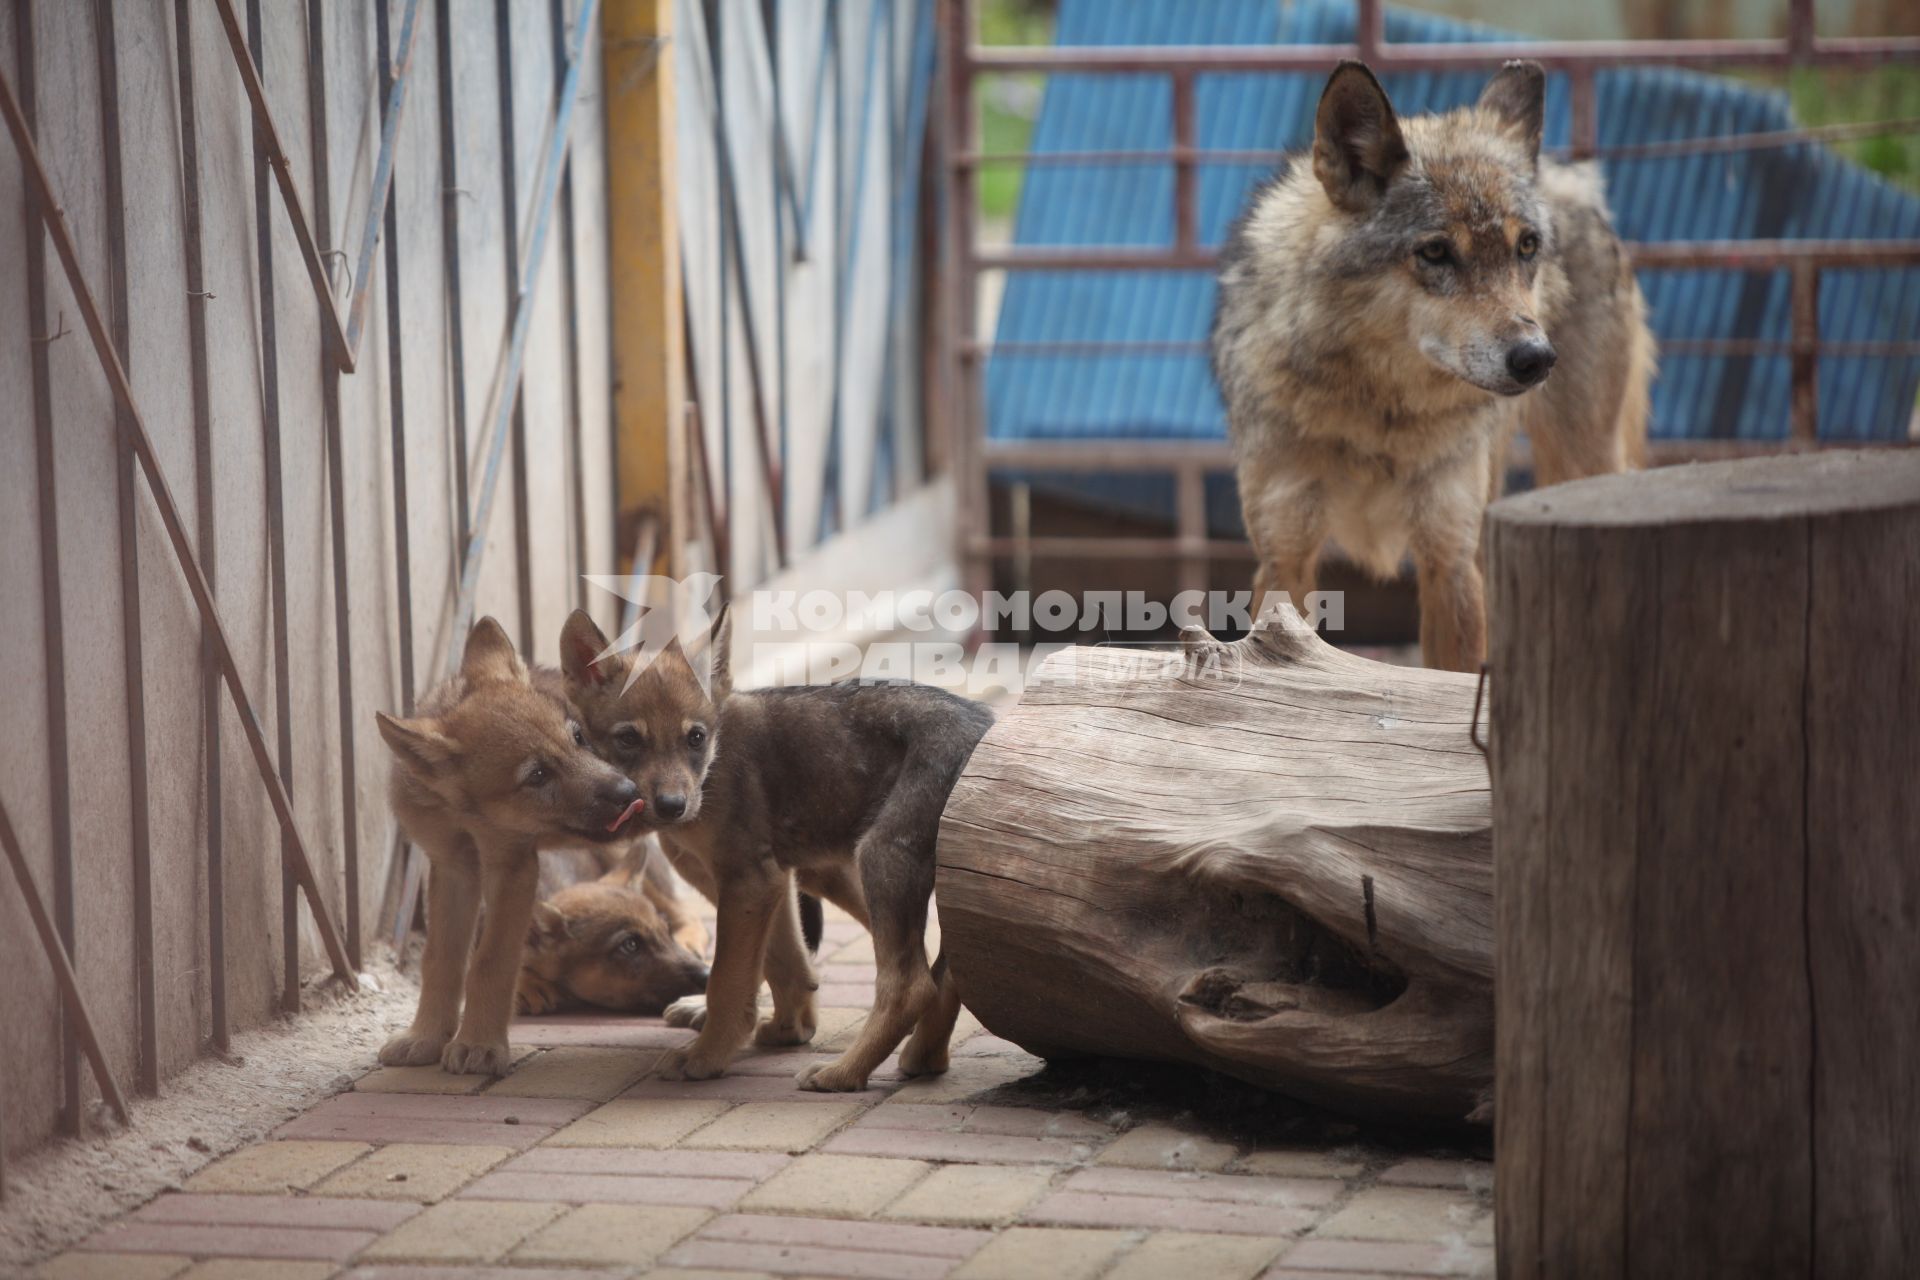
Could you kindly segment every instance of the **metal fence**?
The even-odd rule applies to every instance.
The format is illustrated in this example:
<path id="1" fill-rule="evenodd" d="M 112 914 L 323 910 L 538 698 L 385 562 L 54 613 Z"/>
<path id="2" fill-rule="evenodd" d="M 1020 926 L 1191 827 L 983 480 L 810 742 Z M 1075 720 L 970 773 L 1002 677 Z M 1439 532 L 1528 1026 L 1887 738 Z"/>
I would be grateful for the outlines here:
<path id="1" fill-rule="evenodd" d="M 1357 40 L 1349 45 L 989 47 L 977 42 L 973 0 L 946 0 L 942 16 L 943 129 L 940 140 L 949 232 L 942 266 L 949 288 L 938 342 L 959 493 L 962 552 L 969 588 L 984 589 L 997 556 L 1172 561 L 1183 589 L 1204 587 L 1211 562 L 1254 558 L 1246 542 L 1210 536 L 1207 477 L 1232 470 L 1226 441 L 1032 441 L 988 439 L 983 387 L 987 362 L 997 354 L 1163 354 L 1204 350 L 1204 344 L 996 343 L 980 336 L 980 276 L 991 271 L 1194 271 L 1214 268 L 1219 250 L 1198 240 L 1197 175 L 1202 164 L 1280 163 L 1286 153 L 1202 149 L 1196 136 L 1195 83 L 1200 74 L 1326 72 L 1340 59 L 1360 58 L 1379 72 L 1492 69 L 1511 58 L 1532 58 L 1568 79 L 1573 158 L 1668 156 L 1768 147 L 1913 128 L 1916 122 L 1762 133 L 1600 149 L 1595 108 L 1595 72 L 1625 65 L 1666 65 L 1709 69 L 1871 66 L 1920 60 L 1920 38 L 1823 38 L 1816 35 L 1812 0 L 1791 0 L 1787 34 L 1779 39 L 1404 44 L 1386 41 L 1381 0 L 1357 0 Z M 1709 268 L 1790 272 L 1792 336 L 1784 342 L 1737 339 L 1668 340 L 1662 350 L 1675 354 L 1787 355 L 1791 362 L 1790 436 L 1785 443 L 1663 440 L 1651 442 L 1654 462 L 1819 447 L 1816 390 L 1820 355 L 1914 355 L 1920 342 L 1824 344 L 1817 325 L 1821 273 L 1838 269 L 1920 265 L 1920 241 L 1752 240 L 1629 244 L 1635 266 L 1643 271 Z M 1121 165 L 1172 165 L 1173 243 L 1152 247 L 982 246 L 979 234 L 977 174 L 989 165 Z M 1066 72 L 1165 76 L 1170 83 L 1171 149 L 992 154 L 981 149 L 974 96 L 983 77 Z M 1044 536 L 1019 525 L 1004 534 L 994 529 L 988 484 L 995 470 L 1086 476 L 1126 473 L 1172 477 L 1175 523 L 1171 536 Z"/>
<path id="2" fill-rule="evenodd" d="M 598 0 L 412 0 L 263 7 L 261 0 L 17 2 L 0 31 L 0 107 L 17 161 L 0 180 L 0 199 L 24 215 L 0 233 L 0 296 L 25 301 L 0 344 L 0 371 L 14 414 L 0 526 L 22 554 L 7 564 L 3 656 L 10 733 L 0 777 L 0 837 L 17 891 L 0 894 L 7 1088 L 0 1102 L 0 1189 L 6 1148 L 83 1127 L 83 1059 L 102 1101 L 124 1120 L 126 1092 L 157 1095 L 164 1077 L 251 1023 L 300 1007 L 303 957 L 322 956 L 335 978 L 356 984 L 365 929 L 400 865 L 383 805 L 371 710 L 405 706 L 446 671 L 476 610 L 501 612 L 529 653 L 585 595 L 581 572 L 614 564 L 609 488 L 582 475 L 611 465 L 611 424 L 579 392 L 607 375 L 607 318 L 576 304 L 577 281 L 605 271 L 604 205 L 573 199 L 575 135 L 599 165 L 601 132 L 578 108 L 598 90 Z"/>

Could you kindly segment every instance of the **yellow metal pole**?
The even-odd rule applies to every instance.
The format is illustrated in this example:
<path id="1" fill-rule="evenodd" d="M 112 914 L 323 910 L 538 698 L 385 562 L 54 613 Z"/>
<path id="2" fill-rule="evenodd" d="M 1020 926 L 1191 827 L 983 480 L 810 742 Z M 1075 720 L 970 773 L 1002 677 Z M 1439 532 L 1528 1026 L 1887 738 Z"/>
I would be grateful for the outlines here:
<path id="1" fill-rule="evenodd" d="M 613 363 L 613 406 L 620 510 L 623 518 L 650 511 L 664 523 L 664 535 L 658 541 L 668 574 L 684 577 L 687 540 L 684 323 L 676 207 L 675 112 L 672 45 L 672 0 L 610 0 L 604 11 Z M 657 565 L 635 565 L 632 573 L 652 572 Z"/>

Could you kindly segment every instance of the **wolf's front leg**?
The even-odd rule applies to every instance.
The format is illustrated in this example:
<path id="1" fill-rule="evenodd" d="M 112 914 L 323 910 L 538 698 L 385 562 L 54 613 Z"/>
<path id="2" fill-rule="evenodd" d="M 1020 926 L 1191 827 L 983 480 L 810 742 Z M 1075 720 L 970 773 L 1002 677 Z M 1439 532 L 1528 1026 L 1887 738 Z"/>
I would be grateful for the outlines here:
<path id="1" fill-rule="evenodd" d="M 660 1061 L 656 1074 L 661 1079 L 705 1079 L 720 1075 L 754 1028 L 757 995 L 767 945 L 777 912 L 783 908 L 783 895 L 790 899 L 789 877 L 769 862 L 725 876 L 718 886 L 715 955 L 707 985 L 706 1015 L 698 1035 L 691 1043 L 669 1051 Z"/>
<path id="2" fill-rule="evenodd" d="M 508 1028 L 538 881 L 538 858 L 532 849 L 482 849 L 481 883 L 486 916 L 467 972 L 465 1008 L 457 1036 L 447 1046 L 441 1062 L 445 1070 L 459 1074 L 505 1074 L 510 1063 Z"/>
<path id="3" fill-rule="evenodd" d="M 1484 582 L 1478 562 L 1479 531 L 1484 508 L 1484 494 L 1476 485 L 1469 467 L 1451 484 L 1443 474 L 1420 495 L 1414 509 L 1421 514 L 1410 539 L 1418 577 L 1421 646 L 1424 665 L 1430 669 L 1476 672 L 1485 655 L 1485 629 Z"/>
<path id="4" fill-rule="evenodd" d="M 1249 466 L 1238 473 L 1247 531 L 1260 559 L 1253 585 L 1253 617 L 1258 620 L 1282 593 L 1295 610 L 1305 614 L 1308 594 L 1314 590 L 1318 557 L 1326 536 L 1326 521 L 1319 492 L 1310 485 L 1288 481 Z"/>
<path id="5" fill-rule="evenodd" d="M 427 937 L 421 965 L 421 994 L 416 1014 L 408 1030 L 389 1039 L 379 1052 L 379 1061 L 388 1066 L 417 1066 L 438 1063 L 460 1020 L 462 979 L 480 903 L 480 888 L 476 867 L 453 852 L 432 860 L 427 883 Z"/>
<path id="6" fill-rule="evenodd" d="M 818 983 L 801 931 L 796 896 L 789 876 L 773 919 L 764 960 L 765 975 L 772 994 L 772 1016 L 760 1022 L 755 1032 L 755 1043 L 763 1047 L 781 1047 L 809 1043 L 817 1029 L 816 994 Z"/>

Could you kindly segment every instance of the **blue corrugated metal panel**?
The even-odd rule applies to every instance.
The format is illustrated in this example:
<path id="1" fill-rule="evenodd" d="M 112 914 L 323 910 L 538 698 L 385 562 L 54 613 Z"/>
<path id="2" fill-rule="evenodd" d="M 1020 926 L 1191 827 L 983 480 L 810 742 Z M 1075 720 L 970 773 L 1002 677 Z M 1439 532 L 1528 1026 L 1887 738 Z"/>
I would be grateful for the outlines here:
<path id="1" fill-rule="evenodd" d="M 1920 237 L 1920 201 L 1815 145 L 1768 151 L 1608 163 L 1609 194 L 1621 235 L 1633 240 Z M 987 372 L 988 434 L 1003 439 L 1114 438 L 1218 439 L 1224 435 L 1223 413 L 1204 356 L 1059 357 L 1015 354 L 992 359 Z M 1019 273 L 1008 279 L 998 322 L 999 341 L 1204 341 L 1213 306 L 1214 282 L 1204 273 Z M 1340 43 L 1354 38 L 1354 6 L 1341 0 L 1183 0 L 1061 0 L 1057 39 L 1065 45 Z M 1172 239 L 1172 171 L 1165 166 L 1037 167 L 1026 175 L 1013 235 L 1023 245 L 1165 245 Z M 1729 80 L 1669 69 L 1628 68 L 1597 74 L 1596 103 L 1600 146 L 1792 127 L 1784 97 Z M 1788 363 L 1785 357 L 1734 358 L 1666 355 L 1654 393 L 1653 432 L 1658 437 L 1780 438 L 1787 432 Z M 1170 144 L 1169 81 L 1163 76 L 1057 75 L 1049 80 L 1033 139 L 1034 151 L 1162 149 Z M 1653 327 L 1662 338 L 1741 337 L 1786 340 L 1790 330 L 1786 273 L 1643 272 Z M 1218 74 L 1196 81 L 1196 123 L 1201 147 L 1210 149 L 1296 148 L 1306 144 L 1323 76 Z M 1820 430 L 1827 439 L 1903 439 L 1920 387 L 1920 359 L 1823 358 L 1819 383 Z M 1821 333 L 1834 341 L 1903 340 L 1920 331 L 1920 270 L 1829 273 L 1821 295 Z M 1213 165 L 1200 171 L 1198 224 L 1203 241 L 1218 243 L 1264 171 L 1248 166 Z M 1485 82 L 1484 72 L 1395 74 L 1383 80 L 1399 111 L 1410 114 L 1469 104 Z M 1427 15 L 1388 11 L 1387 36 L 1405 42 L 1508 40 L 1514 35 Z M 1129 506 L 1164 511 L 1168 486 L 1116 479 L 1075 488 Z M 1565 81 L 1549 78 L 1546 142 L 1564 144 L 1570 123 Z M 1218 488 L 1217 525 L 1237 524 L 1228 487 Z"/>

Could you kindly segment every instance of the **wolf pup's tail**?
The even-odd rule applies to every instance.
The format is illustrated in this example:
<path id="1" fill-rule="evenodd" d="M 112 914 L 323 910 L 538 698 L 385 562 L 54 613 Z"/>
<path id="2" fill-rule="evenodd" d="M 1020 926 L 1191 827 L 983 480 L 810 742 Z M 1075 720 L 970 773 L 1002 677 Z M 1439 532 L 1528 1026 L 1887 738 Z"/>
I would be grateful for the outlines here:
<path id="1" fill-rule="evenodd" d="M 817 955 L 822 944 L 824 929 L 823 908 L 820 899 L 810 894 L 800 893 L 799 898 L 799 910 L 803 937 L 808 953 Z"/>

